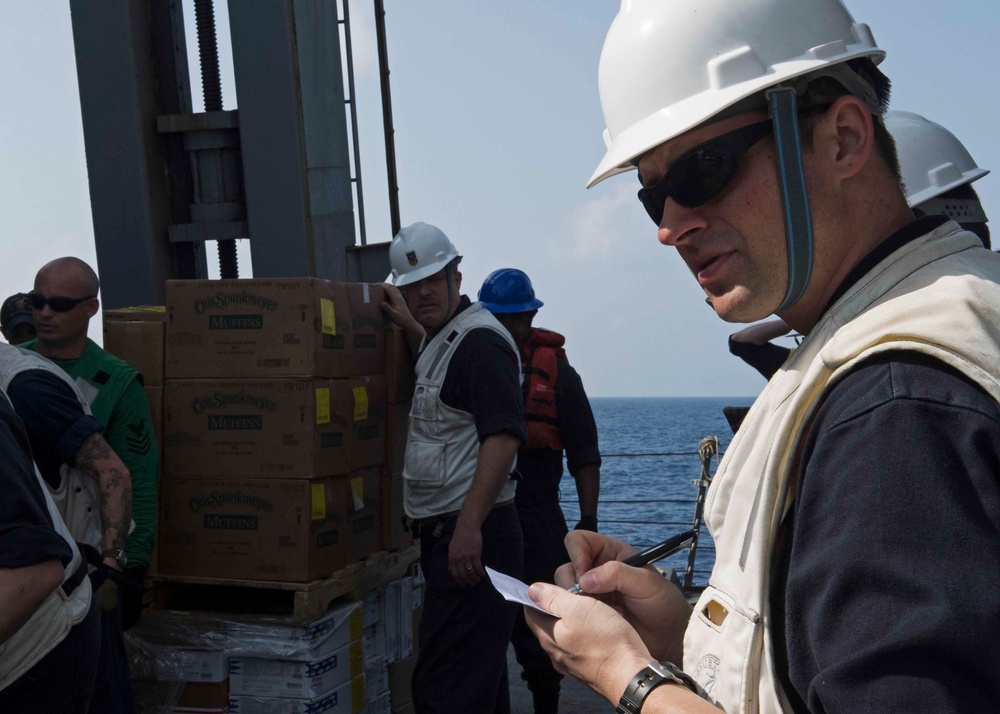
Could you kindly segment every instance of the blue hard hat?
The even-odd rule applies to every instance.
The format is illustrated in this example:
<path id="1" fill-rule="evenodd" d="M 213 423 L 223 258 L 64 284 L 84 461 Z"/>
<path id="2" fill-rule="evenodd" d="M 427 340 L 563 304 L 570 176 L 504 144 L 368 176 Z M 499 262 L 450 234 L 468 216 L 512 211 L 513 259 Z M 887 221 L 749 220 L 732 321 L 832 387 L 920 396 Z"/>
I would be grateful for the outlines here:
<path id="1" fill-rule="evenodd" d="M 530 312 L 542 307 L 544 303 L 536 298 L 530 278 L 521 270 L 510 268 L 505 268 L 494 271 L 487 277 L 479 291 L 478 298 L 483 307 L 494 314 L 504 314 Z"/>

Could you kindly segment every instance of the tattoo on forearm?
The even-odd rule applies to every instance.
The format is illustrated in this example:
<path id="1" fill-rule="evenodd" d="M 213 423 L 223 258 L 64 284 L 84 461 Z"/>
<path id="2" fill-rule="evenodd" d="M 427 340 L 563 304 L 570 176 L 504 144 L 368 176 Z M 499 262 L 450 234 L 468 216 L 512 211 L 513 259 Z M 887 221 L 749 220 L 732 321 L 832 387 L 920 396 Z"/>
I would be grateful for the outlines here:
<path id="1" fill-rule="evenodd" d="M 97 481 L 101 509 L 102 537 L 105 547 L 124 548 L 128 537 L 131 521 L 132 499 L 130 479 L 123 463 L 100 433 L 95 433 L 84 442 L 77 454 L 76 465 L 78 469 L 88 474 Z"/>
<path id="2" fill-rule="evenodd" d="M 96 476 L 97 462 L 106 461 L 111 458 L 114 453 L 110 446 L 104 438 L 99 432 L 94 432 L 84 443 L 77 452 L 76 459 L 76 466 L 82 471 Z"/>

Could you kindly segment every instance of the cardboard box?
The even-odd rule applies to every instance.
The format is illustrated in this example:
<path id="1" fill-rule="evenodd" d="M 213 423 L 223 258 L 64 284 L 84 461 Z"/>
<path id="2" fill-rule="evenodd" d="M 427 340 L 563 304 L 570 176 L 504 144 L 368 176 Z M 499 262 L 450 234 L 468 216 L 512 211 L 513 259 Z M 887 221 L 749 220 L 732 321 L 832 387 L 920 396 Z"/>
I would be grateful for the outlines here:
<path id="1" fill-rule="evenodd" d="M 363 560 L 378 550 L 381 529 L 379 497 L 380 481 L 380 471 L 378 466 L 360 470 L 338 480 L 341 488 L 346 488 L 348 492 L 343 495 L 344 501 L 352 501 L 353 508 L 348 510 L 346 532 L 349 563 Z"/>
<path id="2" fill-rule="evenodd" d="M 413 542 L 412 532 L 404 524 L 405 513 L 403 503 L 403 493 L 404 481 L 402 476 L 394 476 L 387 478 L 380 478 L 380 533 L 379 550 L 395 550 L 410 546 Z"/>
<path id="3" fill-rule="evenodd" d="M 362 637 L 365 661 L 367 663 L 373 662 L 381 659 L 386 661 L 387 655 L 385 629 L 385 623 L 381 621 L 370 624 L 364 627 Z"/>
<path id="4" fill-rule="evenodd" d="M 366 594 L 363 603 L 363 643 L 365 660 L 366 664 L 386 658 L 386 646 L 384 621 L 385 599 L 385 588 L 379 588 Z"/>
<path id="5" fill-rule="evenodd" d="M 384 591 L 382 588 L 368 592 L 364 597 L 362 608 L 363 625 L 367 627 L 383 620 L 384 616 Z"/>
<path id="6" fill-rule="evenodd" d="M 332 477 L 312 480 L 273 479 L 229 480 L 205 479 L 170 479 L 161 483 L 158 566 L 161 574 L 217 578 L 303 582 L 325 577 L 349 563 L 350 539 L 348 535 L 355 509 L 350 477 Z"/>
<path id="7" fill-rule="evenodd" d="M 389 686 L 394 711 L 406 704 L 412 702 L 411 682 L 417 659 L 416 655 L 411 656 L 388 664 Z"/>
<path id="8" fill-rule="evenodd" d="M 385 589 L 386 656 L 390 663 L 410 657 L 414 654 L 414 631 L 413 618 L 414 606 L 413 589 L 414 585 L 412 577 L 405 577 L 389 582 Z"/>
<path id="9" fill-rule="evenodd" d="M 389 475 L 401 475 L 403 470 L 409 423 L 409 416 L 412 400 L 401 402 L 388 402 L 386 409 L 387 420 L 386 427 L 386 462 L 389 466 Z"/>
<path id="10" fill-rule="evenodd" d="M 148 401 L 153 424 L 153 429 L 158 448 L 162 457 L 162 452 L 164 433 L 163 429 L 164 421 L 164 405 L 163 401 L 164 393 L 164 388 L 159 386 L 145 386 L 144 391 Z"/>
<path id="11" fill-rule="evenodd" d="M 385 461 L 385 381 L 382 375 L 346 379 L 288 378 L 249 380 L 169 380 L 165 392 L 164 472 L 167 480 L 193 476 L 258 478 L 295 478 L 342 475 Z"/>
<path id="12" fill-rule="evenodd" d="M 382 310 L 381 305 L 385 301 L 384 288 L 380 283 L 346 283 L 349 295 L 351 315 L 351 326 L 350 330 L 353 365 L 352 375 L 385 374 L 387 356 L 386 347 L 386 336 L 392 324 Z M 372 366 L 379 364 L 383 367 L 373 369 Z"/>
<path id="13" fill-rule="evenodd" d="M 375 700 L 380 695 L 389 691 L 387 660 L 384 657 L 365 663 L 365 685 L 366 701 L 370 702 Z"/>
<path id="14" fill-rule="evenodd" d="M 229 683 L 228 678 L 223 681 L 210 683 L 192 682 L 185 685 L 175 709 L 176 712 L 224 711 L 228 705 L 229 695 Z"/>
<path id="15" fill-rule="evenodd" d="M 361 677 L 362 703 L 364 695 L 364 670 L 362 641 L 356 640 L 323 659 L 309 662 L 258 659 L 234 657 L 230 659 L 230 696 L 276 697 L 300 699 L 315 699 L 328 694 L 334 689 L 356 677 Z"/>
<path id="16" fill-rule="evenodd" d="M 414 359 L 406 336 L 399 327 L 391 326 L 386 333 L 386 367 L 385 371 L 388 385 L 388 398 L 390 403 L 407 401 L 412 399 L 415 385 Z"/>
<path id="17" fill-rule="evenodd" d="M 229 696 L 229 714 L 362 714 L 372 714 L 366 707 L 364 679 L 363 675 L 344 683 L 330 692 L 312 699 L 293 699 L 274 697 L 263 697 Z"/>
<path id="18" fill-rule="evenodd" d="M 363 614 L 361 602 L 350 601 L 333 607 L 321 618 L 307 625 L 298 625 L 259 616 L 246 619 L 230 619 L 225 621 L 224 634 L 228 649 L 236 656 L 259 658 L 279 658 L 285 660 L 310 661 L 322 659 L 363 636 Z"/>
<path id="19" fill-rule="evenodd" d="M 163 645 L 159 647 L 158 658 L 151 663 L 153 678 L 158 681 L 176 681 L 210 683 L 219 683 L 228 679 L 228 655 L 221 649 L 214 650 L 170 645 Z"/>
<path id="20" fill-rule="evenodd" d="M 166 378 L 171 379 L 297 376 L 348 377 L 385 372 L 384 334 L 386 321 L 378 305 L 384 299 L 381 286 L 339 283 L 313 278 L 167 281 Z M 352 293 L 358 293 L 354 301 L 358 314 L 356 320 L 352 313 Z"/>
<path id="21" fill-rule="evenodd" d="M 400 593 L 395 580 L 385 586 L 385 622 L 386 654 L 387 660 L 391 664 L 400 659 L 399 627 Z"/>
<path id="22" fill-rule="evenodd" d="M 165 341 L 166 311 L 163 306 L 143 306 L 103 311 L 103 349 L 128 363 L 142 374 L 144 387 L 163 386 L 165 367 Z"/>
<path id="23" fill-rule="evenodd" d="M 413 599 L 413 577 L 405 577 L 397 580 L 400 595 L 399 618 L 398 628 L 399 632 L 399 658 L 403 659 L 414 654 Z"/>

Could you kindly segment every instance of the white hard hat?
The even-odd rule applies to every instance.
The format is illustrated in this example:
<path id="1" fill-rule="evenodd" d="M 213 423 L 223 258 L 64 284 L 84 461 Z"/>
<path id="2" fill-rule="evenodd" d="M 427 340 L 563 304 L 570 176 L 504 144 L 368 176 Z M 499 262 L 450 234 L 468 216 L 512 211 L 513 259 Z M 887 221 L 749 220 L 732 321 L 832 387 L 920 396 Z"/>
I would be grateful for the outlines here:
<path id="1" fill-rule="evenodd" d="M 697 126 L 736 103 L 786 81 L 851 59 L 867 57 L 878 64 L 884 57 L 867 25 L 855 22 L 841 0 L 622 0 L 621 8 L 605 40 L 599 67 L 599 90 L 606 127 L 604 138 L 608 150 L 588 183 L 589 187 L 608 177 L 632 168 L 634 160 L 645 152 Z"/>
<path id="2" fill-rule="evenodd" d="M 398 287 L 415 283 L 440 271 L 459 256 L 457 249 L 440 228 L 426 223 L 418 222 L 401 229 L 393 239 L 388 252 L 393 284 Z"/>
<path id="3" fill-rule="evenodd" d="M 990 172 L 978 167 L 971 155 L 957 138 L 946 128 L 915 113 L 894 110 L 886 113 L 885 124 L 896 143 L 902 178 L 905 186 L 908 204 L 912 208 L 964 184 L 972 183 Z"/>

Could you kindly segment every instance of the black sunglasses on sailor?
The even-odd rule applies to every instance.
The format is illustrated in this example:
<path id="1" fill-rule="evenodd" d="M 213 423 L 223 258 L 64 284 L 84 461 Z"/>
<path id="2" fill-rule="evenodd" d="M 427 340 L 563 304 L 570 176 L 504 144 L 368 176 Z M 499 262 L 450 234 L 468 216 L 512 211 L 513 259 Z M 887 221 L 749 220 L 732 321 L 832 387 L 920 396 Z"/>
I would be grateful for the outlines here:
<path id="1" fill-rule="evenodd" d="M 74 298 L 59 296 L 49 297 L 36 293 L 32 292 L 28 294 L 28 299 L 33 309 L 42 310 L 47 305 L 55 312 L 61 313 L 70 311 L 81 303 L 96 297 L 96 295 L 91 295 L 78 298 Z"/>
<path id="2" fill-rule="evenodd" d="M 691 149 L 678 158 L 660 180 L 639 190 L 638 197 L 652 220 L 659 226 L 662 220 L 665 201 L 672 197 L 681 207 L 692 208 L 703 205 L 721 193 L 738 171 L 741 160 L 750 149 L 763 138 L 772 134 L 772 120 L 766 120 L 745 126 L 711 139 Z M 825 111 L 831 104 L 819 104 L 799 112 L 800 117 Z"/>

